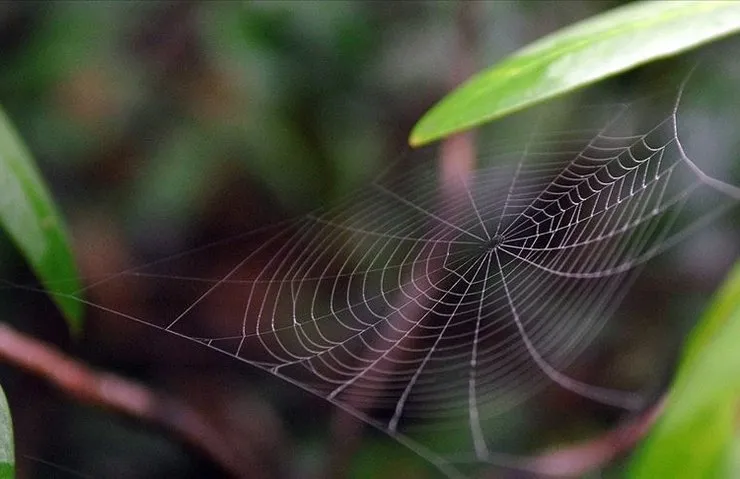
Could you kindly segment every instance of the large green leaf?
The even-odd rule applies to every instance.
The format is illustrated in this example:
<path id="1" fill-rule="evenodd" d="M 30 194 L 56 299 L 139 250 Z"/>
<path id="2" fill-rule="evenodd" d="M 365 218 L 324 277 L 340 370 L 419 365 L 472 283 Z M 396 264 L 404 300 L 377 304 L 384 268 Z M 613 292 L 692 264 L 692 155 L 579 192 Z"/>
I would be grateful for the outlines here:
<path id="1" fill-rule="evenodd" d="M 409 141 L 412 146 L 419 146 L 459 131 L 465 130 L 650 61 L 669 56 L 740 30 L 740 2 L 728 1 L 656 1 L 630 4 L 590 18 L 540 39 L 487 70 L 476 75 L 442 100 L 423 116 L 413 129 Z"/>
<path id="2" fill-rule="evenodd" d="M 677 376 L 669 394 L 664 413 L 634 458 L 630 472 L 631 478 L 716 478 L 735 477 L 731 471 L 736 467 L 736 439 L 740 401 L 740 309 L 740 264 L 738 264 L 704 316 L 689 338 Z"/>
<path id="3" fill-rule="evenodd" d="M 0 110 L 0 228 L 5 230 L 11 239 L 20 250 L 65 316 L 72 330 L 79 331 L 82 321 L 82 306 L 68 295 L 79 289 L 79 282 L 73 258 L 61 219 L 34 163 L 30 155 L 4 113 Z"/>
<path id="4" fill-rule="evenodd" d="M 0 479 L 11 479 L 15 477 L 15 469 L 14 446 L 12 423 L 11 416 L 7 400 L 2 389 L 0 387 Z"/>

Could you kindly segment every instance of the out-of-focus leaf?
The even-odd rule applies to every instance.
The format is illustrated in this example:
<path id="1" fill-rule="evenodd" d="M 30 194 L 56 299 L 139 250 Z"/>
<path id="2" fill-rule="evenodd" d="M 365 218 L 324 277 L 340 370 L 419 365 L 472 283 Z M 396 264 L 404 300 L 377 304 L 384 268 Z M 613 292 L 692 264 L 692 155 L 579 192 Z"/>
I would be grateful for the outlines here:
<path id="1" fill-rule="evenodd" d="M 66 296 L 79 290 L 79 282 L 73 258 L 60 216 L 34 163 L 31 156 L 22 143 L 4 113 L 0 111 L 0 226 L 9 236 L 25 257 L 64 315 L 71 329 L 76 333 L 80 330 L 82 323 L 82 307 L 80 302 Z"/>
<path id="2" fill-rule="evenodd" d="M 732 477 L 731 470 L 735 467 L 736 431 L 740 400 L 740 304 L 740 264 L 737 264 L 705 315 L 690 337 L 676 378 L 669 394 L 664 413 L 632 462 L 630 477 L 635 478 L 669 477 L 674 478 L 716 478 Z"/>
<path id="3" fill-rule="evenodd" d="M 740 2 L 726 1 L 655 1 L 630 4 L 590 18 L 540 39 L 492 67 L 478 74 L 443 99 L 424 115 L 412 131 L 409 141 L 412 146 L 420 146 L 453 133 L 471 128 L 642 64 L 678 53 L 740 30 Z"/>
<path id="4" fill-rule="evenodd" d="M 0 479 L 11 479 L 15 477 L 14 441 L 13 438 L 12 421 L 9 407 L 4 393 L 0 387 Z"/>
<path id="5" fill-rule="evenodd" d="M 734 269 L 710 305 L 702 320 L 694 329 L 684 349 L 682 367 L 688 367 L 695 359 L 722 331 L 732 314 L 737 314 L 740 309 L 740 263 Z"/>

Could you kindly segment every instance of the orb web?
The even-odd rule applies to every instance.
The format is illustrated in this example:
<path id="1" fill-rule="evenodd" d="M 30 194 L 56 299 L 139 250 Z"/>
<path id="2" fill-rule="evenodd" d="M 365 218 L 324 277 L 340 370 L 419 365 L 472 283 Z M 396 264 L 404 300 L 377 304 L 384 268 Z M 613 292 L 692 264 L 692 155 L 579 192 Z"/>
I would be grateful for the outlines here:
<path id="1" fill-rule="evenodd" d="M 736 205 L 740 197 L 738 188 L 708 176 L 684 153 L 677 132 L 677 101 L 669 114 L 651 126 L 635 133 L 630 104 L 613 108 L 607 123 L 586 129 L 532 132 L 521 147 L 503 146 L 480 162 L 482 166 L 448 188 L 441 188 L 432 161 L 405 161 L 338 206 L 246 235 L 249 251 L 226 273 L 215 277 L 180 275 L 166 269 L 166 260 L 90 284 L 92 289 L 124 277 L 181 283 L 193 296 L 182 309 L 165 318 L 143 318 L 117 310 L 110 311 L 191 338 L 277 375 L 340 406 L 413 448 L 449 475 L 459 474 L 456 463 L 500 463 L 508 460 L 488 442 L 495 419 L 549 386 L 618 408 L 635 411 L 645 405 L 640 394 L 579 380 L 572 368 L 606 324 L 644 264 Z M 441 450 L 430 437 L 453 430 L 460 443 L 453 451 Z M 208 316 L 208 305 L 226 298 L 238 298 L 224 318 Z M 192 260 L 210 248 L 181 255 Z M 212 248 L 230 248 L 229 241 Z"/>

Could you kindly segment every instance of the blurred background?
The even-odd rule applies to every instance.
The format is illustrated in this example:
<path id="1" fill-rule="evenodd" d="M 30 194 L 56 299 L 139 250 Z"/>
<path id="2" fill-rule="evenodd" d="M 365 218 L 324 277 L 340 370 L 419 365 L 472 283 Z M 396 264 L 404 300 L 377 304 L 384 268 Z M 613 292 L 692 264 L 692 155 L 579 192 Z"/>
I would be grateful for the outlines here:
<path id="1" fill-rule="evenodd" d="M 428 107 L 449 91 L 460 26 L 458 2 L 336 2 L 5 2 L 0 5 L 0 102 L 33 153 L 68 223 L 82 276 L 99 278 L 326 206 L 370 180 L 403 151 L 409 130 Z M 320 477 L 334 450 L 327 426 L 334 411 L 328 404 L 245 364 L 120 317 L 90 311 L 82 338 L 71 339 L 59 314 L 48 299 L 5 290 L 0 298 L 2 319 L 97 368 L 130 377 L 184 399 L 221 427 L 233 446 L 252 462 L 254 478 Z M 111 478 L 220 477 L 226 472 L 161 429 L 76 402 L 40 380 L 4 364 L 0 380 L 7 393 L 15 425 L 19 478 L 107 477 Z M 639 280 L 625 306 L 623 327 L 609 329 L 594 371 L 607 367 L 624 384 L 648 385 L 656 396 L 668 380 L 682 339 L 739 251 L 737 211 L 681 248 Z M 699 62 L 688 92 L 682 123 L 690 152 L 711 175 L 739 184 L 740 57 L 738 39 L 730 38 L 681 57 L 643 68 L 588 90 L 585 98 L 601 102 L 628 101 L 678 79 Z M 614 1 L 522 2 L 492 1 L 469 4 L 474 11 L 470 35 L 477 47 L 470 53 L 476 71 L 546 33 L 623 3 Z M 368 432 L 347 465 L 346 477 L 438 477 L 435 469 L 383 434 Z M 589 405 L 552 418 L 545 413 L 528 418 L 529 432 L 506 431 L 513 437 L 535 433 L 539 447 L 552 447 L 595 434 L 617 419 L 605 409 Z M 157 315 L 183 299 L 175 284 L 156 291 L 114 286 L 89 299 L 116 309 Z M 5 238 L 0 245 L 0 275 L 21 283 L 33 278 Z M 223 247 L 210 256 L 202 276 L 227 271 L 245 252 Z M 619 476 L 619 464 L 604 474 Z"/>

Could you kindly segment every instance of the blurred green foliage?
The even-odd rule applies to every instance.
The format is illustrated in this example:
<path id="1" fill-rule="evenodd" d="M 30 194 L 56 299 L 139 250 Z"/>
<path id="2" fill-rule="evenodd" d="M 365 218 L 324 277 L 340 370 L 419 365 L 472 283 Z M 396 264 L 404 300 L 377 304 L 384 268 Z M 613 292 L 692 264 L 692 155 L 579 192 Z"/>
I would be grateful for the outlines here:
<path id="1" fill-rule="evenodd" d="M 86 202 L 120 200 L 138 232 L 154 220 L 182 229 L 217 192 L 215 183 L 227 181 L 222 172 L 236 169 L 267 188 L 289 210 L 302 211 L 346 193 L 377 170 L 379 154 L 387 147 L 378 132 L 382 103 L 378 86 L 372 82 L 372 62 L 381 43 L 382 29 L 372 24 L 380 21 L 373 5 L 339 1 L 328 5 L 261 3 L 221 3 L 210 6 L 116 2 L 63 2 L 40 6 L 5 6 L 5 20 L 17 28 L 29 28 L 33 35 L 3 55 L 7 67 L 0 70 L 0 97 L 41 161 L 73 182 L 78 175 L 105 175 L 103 184 L 62 185 L 86 189 Z M 60 187 L 63 202 L 75 193 Z M 368 75 L 357 75 L 357 70 L 367 69 Z"/>

